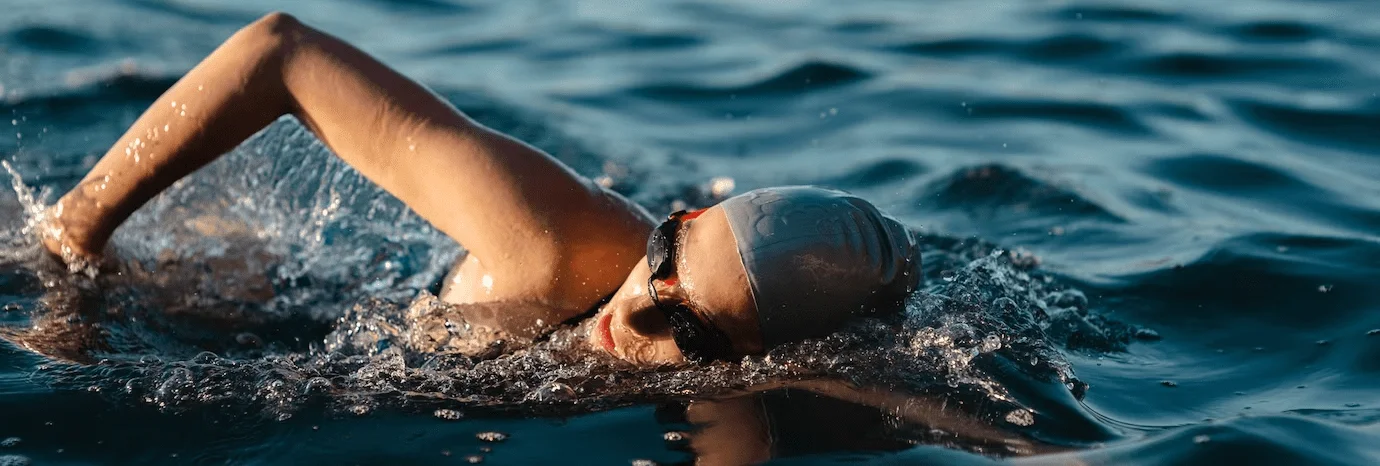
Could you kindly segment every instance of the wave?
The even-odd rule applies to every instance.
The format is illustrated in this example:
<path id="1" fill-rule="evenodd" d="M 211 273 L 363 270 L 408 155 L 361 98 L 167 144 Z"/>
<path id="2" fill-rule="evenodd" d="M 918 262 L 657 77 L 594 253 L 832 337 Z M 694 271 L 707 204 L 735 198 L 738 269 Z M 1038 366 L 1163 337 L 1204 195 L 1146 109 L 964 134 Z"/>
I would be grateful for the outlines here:
<path id="1" fill-rule="evenodd" d="M 980 38 L 960 38 L 926 41 L 893 47 L 894 51 L 933 57 L 951 57 L 977 55 L 996 55 L 1017 58 L 1032 62 L 1066 61 L 1071 62 L 1104 58 L 1129 48 L 1127 43 L 1087 33 L 1068 33 L 1032 40 L 1027 40 Z"/>
<path id="2" fill-rule="evenodd" d="M 1066 221 L 1073 219 L 1120 223 L 1126 221 L 1107 209 L 1085 198 L 1076 191 L 1030 176 L 1014 168 L 999 164 L 988 164 L 958 170 L 925 186 L 915 197 L 931 210 L 955 210 L 989 220 L 1041 217 Z"/>
<path id="3" fill-rule="evenodd" d="M 1232 26 L 1226 29 L 1225 33 L 1235 37 L 1248 40 L 1268 42 L 1303 42 L 1328 36 L 1325 30 L 1314 25 L 1297 21 L 1287 20 L 1266 20 L 1248 22 Z"/>
<path id="4" fill-rule="evenodd" d="M 1236 99 L 1227 102 L 1230 108 L 1244 120 L 1270 133 L 1283 135 L 1302 142 L 1320 144 L 1349 149 L 1372 156 L 1380 146 L 1380 133 L 1374 130 L 1380 127 L 1380 112 L 1373 108 L 1356 107 L 1327 109 L 1305 108 L 1287 104 L 1256 100 Z"/>
<path id="5" fill-rule="evenodd" d="M 1230 54 L 1185 51 L 1152 54 L 1126 61 L 1114 67 L 1117 72 L 1174 78 L 1219 79 L 1272 76 L 1277 78 L 1279 73 L 1302 73 L 1321 74 L 1334 73 L 1346 67 L 1342 64 L 1319 58 L 1296 58 L 1271 54 L 1253 55 L 1239 52 Z"/>
<path id="6" fill-rule="evenodd" d="M 81 32 L 55 26 L 37 25 L 32 25 L 15 29 L 8 34 L 8 42 L 24 48 L 38 52 L 61 53 L 69 53 L 95 55 L 102 53 L 102 42 Z"/>
<path id="7" fill-rule="evenodd" d="M 825 62 L 811 61 L 775 73 L 770 76 L 744 84 L 729 86 L 705 86 L 681 84 L 669 84 L 638 87 L 628 91 L 633 94 L 655 99 L 678 101 L 711 99 L 718 100 L 779 95 L 795 95 L 838 87 L 860 82 L 871 77 L 871 73 L 856 67 Z"/>
<path id="8" fill-rule="evenodd" d="M 1045 121 L 1063 123 L 1085 128 L 1100 130 L 1131 136 L 1149 135 L 1152 131 L 1129 110 L 1118 106 L 1102 103 L 1078 101 L 1067 101 L 1031 98 L 982 100 L 965 104 L 965 114 L 975 120 L 1019 119 L 1031 121 Z"/>
<path id="9" fill-rule="evenodd" d="M 924 165 L 916 161 L 903 158 L 887 158 L 859 164 L 848 172 L 840 175 L 816 180 L 815 184 L 845 188 L 873 188 L 898 182 L 925 174 L 928 170 Z"/>
<path id="10" fill-rule="evenodd" d="M 1263 162 L 1249 161 L 1221 154 L 1192 154 L 1158 160 L 1149 164 L 1149 172 L 1160 178 L 1179 185 L 1214 192 L 1242 194 L 1250 193 L 1264 195 L 1271 191 L 1287 191 L 1297 193 L 1301 191 L 1316 191 L 1315 187 L 1280 169 Z"/>
<path id="11" fill-rule="evenodd" d="M 1101 5 L 1089 4 L 1074 4 L 1054 10 L 1049 14 L 1053 19 L 1063 20 L 1088 21 L 1122 23 L 1140 22 L 1149 23 L 1177 23 L 1185 20 L 1182 15 L 1166 11 L 1146 7 Z"/>
<path id="12" fill-rule="evenodd" d="M 1219 242 L 1195 259 L 1149 272 L 1117 277 L 1119 284 L 1110 291 L 1122 296 L 1135 296 L 1149 301 L 1194 303 L 1195 307 L 1179 308 L 1166 307 L 1157 318 L 1169 320 L 1179 317 L 1189 320 L 1206 312 L 1213 313 L 1216 319 L 1244 319 L 1301 329 L 1330 328 L 1365 316 L 1374 310 L 1374 294 L 1369 284 L 1380 278 L 1380 244 L 1370 240 L 1266 233 L 1257 233 L 1232 237 Z"/>

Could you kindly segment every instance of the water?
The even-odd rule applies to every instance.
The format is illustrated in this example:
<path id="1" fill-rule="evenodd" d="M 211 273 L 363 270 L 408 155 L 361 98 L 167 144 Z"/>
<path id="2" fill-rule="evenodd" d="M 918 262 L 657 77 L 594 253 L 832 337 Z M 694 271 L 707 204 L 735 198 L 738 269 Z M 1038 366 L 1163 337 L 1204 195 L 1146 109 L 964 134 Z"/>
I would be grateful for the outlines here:
<path id="1" fill-rule="evenodd" d="M 331 158 L 298 127 L 283 121 L 145 208 L 114 239 L 121 275 L 71 276 L 36 255 L 18 196 L 0 191 L 0 463 L 467 463 L 474 455 L 495 464 L 729 461 L 772 453 L 783 463 L 884 462 L 974 463 L 1014 455 L 1024 462 L 1374 464 L 1380 456 L 1380 291 L 1380 196 L 1377 128 L 1380 124 L 1379 5 L 1363 1 L 1138 2 L 1132 5 L 1083 1 L 810 2 L 463 2 L 452 0 L 294 2 L 292 13 L 367 50 L 432 87 L 481 121 L 533 143 L 657 211 L 713 200 L 731 182 L 736 193 L 767 185 L 815 183 L 848 189 L 875 202 L 925 234 L 926 283 L 903 322 L 865 322 L 846 333 L 743 362 L 681 372 L 636 372 L 582 353 L 573 342 L 580 328 L 494 360 L 438 355 L 428 332 L 443 313 L 422 294 L 460 252 L 456 246 Z M 70 187 L 153 98 L 233 31 L 274 7 L 273 2 L 9 0 L 0 25 L 0 154 L 44 200 Z M 736 389 L 822 375 L 892 390 L 868 407 L 807 383 L 741 398 L 726 397 Z M 770 418 L 776 442 L 768 450 L 753 419 Z M 737 436 L 702 427 L 706 419 L 743 429 Z"/>

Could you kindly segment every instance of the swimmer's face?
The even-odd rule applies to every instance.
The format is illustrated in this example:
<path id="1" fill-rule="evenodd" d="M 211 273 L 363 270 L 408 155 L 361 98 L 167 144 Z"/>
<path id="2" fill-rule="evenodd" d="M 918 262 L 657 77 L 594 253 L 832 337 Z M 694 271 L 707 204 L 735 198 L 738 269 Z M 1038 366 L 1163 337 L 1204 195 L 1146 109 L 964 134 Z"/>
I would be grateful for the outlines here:
<path id="1" fill-rule="evenodd" d="M 674 254 L 676 279 L 673 284 L 658 281 L 658 295 L 663 302 L 677 301 L 686 302 L 701 322 L 723 333 L 728 339 L 735 355 L 757 354 L 763 351 L 760 328 L 746 273 L 738 254 L 737 245 L 723 210 L 714 206 L 695 218 L 683 222 L 678 234 L 679 240 Z M 589 341 L 594 348 L 605 351 L 618 358 L 641 366 L 678 365 L 688 362 L 677 345 L 664 311 L 654 303 L 647 290 L 651 271 L 644 257 L 633 270 L 609 303 L 596 316 Z"/>

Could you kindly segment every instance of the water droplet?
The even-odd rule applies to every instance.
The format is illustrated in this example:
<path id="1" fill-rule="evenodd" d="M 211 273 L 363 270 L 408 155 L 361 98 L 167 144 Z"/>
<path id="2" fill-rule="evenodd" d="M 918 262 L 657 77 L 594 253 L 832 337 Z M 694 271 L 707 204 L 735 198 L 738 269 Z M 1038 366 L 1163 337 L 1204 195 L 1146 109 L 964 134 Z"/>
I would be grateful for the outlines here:
<path id="1" fill-rule="evenodd" d="M 1176 382 L 1168 380 L 1164 380 L 1159 383 L 1163 386 L 1173 388 L 1178 386 Z"/>
<path id="2" fill-rule="evenodd" d="M 1033 425 L 1035 421 L 1031 412 L 1024 409 L 1018 409 L 1012 411 L 1005 416 L 1005 420 L 1009 423 L 1019 426 L 1028 426 Z"/>
<path id="3" fill-rule="evenodd" d="M 1000 337 L 994 334 L 986 336 L 983 340 L 981 350 L 984 353 L 988 353 L 999 350 L 1002 346 L 1002 342 Z"/>
<path id="4" fill-rule="evenodd" d="M 451 409 L 436 409 L 433 414 L 437 418 L 445 420 L 458 420 L 464 417 L 462 412 Z"/>
<path id="5" fill-rule="evenodd" d="M 647 459 L 635 459 L 631 461 L 631 466 L 655 466 L 659 465 L 655 461 Z"/>
<path id="6" fill-rule="evenodd" d="M 941 277 L 944 281 L 948 282 L 952 282 L 956 279 L 956 275 L 955 271 L 951 270 L 945 270 L 941 272 Z"/>
<path id="7" fill-rule="evenodd" d="M 468 455 L 465 459 L 468 463 L 472 464 L 476 464 L 484 462 L 484 457 L 481 455 Z"/>
<path id="8" fill-rule="evenodd" d="M 1207 435 L 1198 435 L 1193 438 L 1194 444 L 1202 444 L 1206 443 L 1210 441 L 1210 437 Z"/>
<path id="9" fill-rule="evenodd" d="M 1322 293 L 1326 293 L 1330 292 L 1333 288 L 1333 284 L 1325 284 L 1318 287 L 1318 291 Z"/>
<path id="10" fill-rule="evenodd" d="M 482 441 L 496 443 L 505 441 L 508 437 L 508 435 L 504 433 L 495 431 L 488 431 L 476 434 L 476 438 Z"/>
<path id="11" fill-rule="evenodd" d="M 666 442 L 680 442 L 686 439 L 686 435 L 682 432 L 674 431 L 664 433 L 663 438 Z"/>

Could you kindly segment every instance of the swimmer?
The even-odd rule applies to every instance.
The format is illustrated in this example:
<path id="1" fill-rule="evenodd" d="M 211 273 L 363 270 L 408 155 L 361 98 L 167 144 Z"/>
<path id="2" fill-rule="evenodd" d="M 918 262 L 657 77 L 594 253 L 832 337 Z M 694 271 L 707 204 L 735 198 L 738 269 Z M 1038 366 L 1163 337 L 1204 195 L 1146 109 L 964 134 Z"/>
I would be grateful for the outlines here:
<path id="1" fill-rule="evenodd" d="M 675 213 L 660 223 L 638 205 L 580 175 L 534 147 L 480 125 L 435 94 L 354 47 L 282 13 L 272 13 L 240 30 L 163 94 L 104 155 L 85 178 L 50 209 L 42 244 L 71 266 L 98 260 L 114 230 L 143 204 L 180 179 L 207 164 L 284 115 L 294 116 L 336 155 L 469 250 L 445 281 L 440 298 L 463 309 L 468 320 L 506 335 L 532 338 L 564 322 L 592 319 L 589 346 L 638 366 L 651 367 L 734 359 L 764 353 L 779 344 L 831 334 L 856 315 L 894 309 L 919 285 L 919 259 L 914 238 L 902 225 L 862 199 L 842 192 L 812 187 L 769 188 L 748 192 L 707 208 Z"/>

